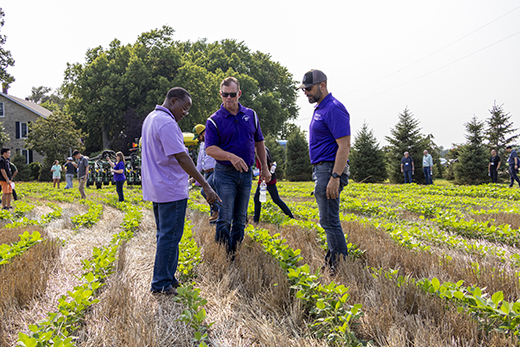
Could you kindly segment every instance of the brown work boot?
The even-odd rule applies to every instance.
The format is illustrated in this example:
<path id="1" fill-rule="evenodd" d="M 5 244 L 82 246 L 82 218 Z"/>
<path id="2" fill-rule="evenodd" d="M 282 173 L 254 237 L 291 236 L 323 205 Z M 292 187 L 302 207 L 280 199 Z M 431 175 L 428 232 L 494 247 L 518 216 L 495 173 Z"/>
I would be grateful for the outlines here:
<path id="1" fill-rule="evenodd" d="M 217 221 L 219 214 L 219 212 L 217 211 L 213 211 L 209 219 L 209 223 L 215 223 Z"/>

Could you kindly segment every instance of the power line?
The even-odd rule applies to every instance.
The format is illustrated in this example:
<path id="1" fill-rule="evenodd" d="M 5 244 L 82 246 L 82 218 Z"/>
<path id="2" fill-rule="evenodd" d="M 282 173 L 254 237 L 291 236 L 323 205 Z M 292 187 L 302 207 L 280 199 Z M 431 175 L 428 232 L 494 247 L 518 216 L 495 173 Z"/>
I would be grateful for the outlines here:
<path id="1" fill-rule="evenodd" d="M 458 39 L 450 43 L 427 55 L 412 63 L 405 66 L 390 74 L 375 81 L 357 89 L 346 94 L 341 96 L 346 96 L 364 89 L 386 79 L 393 76 L 410 67 L 428 58 L 445 49 L 462 40 L 493 23 L 511 13 L 519 9 L 520 9 L 520 6 L 519 6 L 498 17 L 484 25 L 478 28 Z"/>

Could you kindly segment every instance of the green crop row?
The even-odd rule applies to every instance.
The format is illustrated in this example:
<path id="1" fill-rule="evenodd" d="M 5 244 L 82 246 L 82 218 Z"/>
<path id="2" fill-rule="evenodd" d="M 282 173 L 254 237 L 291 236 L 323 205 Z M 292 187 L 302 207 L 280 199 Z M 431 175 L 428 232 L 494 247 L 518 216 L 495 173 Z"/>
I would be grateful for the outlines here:
<path id="1" fill-rule="evenodd" d="M 0 245 L 0 265 L 8 263 L 10 259 L 14 257 L 22 254 L 28 249 L 37 243 L 43 241 L 39 232 L 35 231 L 31 234 L 26 230 L 20 237 L 20 241 L 13 243 L 10 245 L 4 244 Z"/>
<path id="2" fill-rule="evenodd" d="M 73 224 L 74 222 L 76 230 L 77 229 L 82 226 L 86 227 L 90 227 L 99 221 L 100 218 L 103 211 L 103 205 L 87 200 L 82 200 L 79 202 L 88 206 L 88 212 L 84 214 L 76 215 L 70 218 Z"/>

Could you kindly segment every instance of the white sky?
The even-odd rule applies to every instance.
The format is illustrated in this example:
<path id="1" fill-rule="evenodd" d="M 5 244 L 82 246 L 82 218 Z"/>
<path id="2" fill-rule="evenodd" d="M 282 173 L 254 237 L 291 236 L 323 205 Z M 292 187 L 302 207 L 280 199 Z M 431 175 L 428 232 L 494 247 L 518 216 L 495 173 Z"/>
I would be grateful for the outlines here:
<path id="1" fill-rule="evenodd" d="M 351 116 L 352 132 L 354 136 L 366 120 L 381 144 L 386 144 L 384 138 L 396 124 L 400 113 L 407 107 L 419 121 L 424 133 L 434 134 L 437 144 L 447 147 L 465 141 L 465 124 L 474 115 L 484 121 L 495 100 L 511 113 L 515 127 L 520 128 L 520 0 L 484 0 L 391 1 L 385 0 L 361 1 L 271 1 L 222 1 L 94 0 L 81 2 L 68 0 L 3 0 L 1 6 L 5 13 L 5 24 L 0 33 L 8 36 L 4 48 L 11 51 L 17 64 L 7 70 L 16 78 L 8 93 L 22 98 L 30 95 L 31 87 L 40 85 L 56 88 L 61 85 L 66 63 L 84 62 L 86 49 L 102 45 L 105 49 L 115 37 L 124 44 L 134 43 L 139 34 L 168 24 L 176 30 L 174 39 L 184 41 L 206 38 L 211 42 L 227 38 L 243 41 L 252 50 L 268 53 L 291 72 L 296 80 L 301 80 L 305 72 L 312 68 L 320 69 L 328 75 L 330 92 L 345 104 Z M 300 112 L 297 124 L 307 131 L 313 109 L 301 92 L 298 101 Z"/>

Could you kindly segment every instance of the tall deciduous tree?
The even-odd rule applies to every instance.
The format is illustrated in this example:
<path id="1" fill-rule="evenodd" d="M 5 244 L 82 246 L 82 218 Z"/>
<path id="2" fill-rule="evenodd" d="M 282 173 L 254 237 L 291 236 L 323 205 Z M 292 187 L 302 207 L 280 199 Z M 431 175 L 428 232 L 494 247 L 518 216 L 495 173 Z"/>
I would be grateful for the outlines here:
<path id="1" fill-rule="evenodd" d="M 387 147 L 387 168 L 390 181 L 394 183 L 398 183 L 403 181 L 403 176 L 400 170 L 400 163 L 405 151 L 408 152 L 414 161 L 416 173 L 414 177 L 414 182 L 421 183 L 426 182 L 422 173 L 422 163 L 423 151 L 426 150 L 433 156 L 433 150 L 430 146 L 430 141 L 421 132 L 418 121 L 406 107 L 403 113 L 399 114 L 399 119 L 394 129 L 391 129 L 391 136 L 385 137 L 389 144 Z M 439 165 L 439 162 L 434 160 L 434 165 Z"/>
<path id="2" fill-rule="evenodd" d="M 7 38 L 5 35 L 0 35 L 0 81 L 3 87 L 7 87 L 13 82 L 15 81 L 14 77 L 7 72 L 7 67 L 14 66 L 15 60 L 13 59 L 10 51 L 3 48 Z M 2 8 L 0 8 L 0 30 L 4 25 L 5 21 L 4 18 L 5 14 Z"/>
<path id="3" fill-rule="evenodd" d="M 299 129 L 297 131 L 293 131 L 289 136 L 287 140 L 287 148 L 286 153 L 287 157 L 286 166 L 286 178 L 290 181 L 309 181 L 312 177 L 312 167 L 310 163 L 308 144 L 305 135 L 305 132 Z"/>
<path id="4" fill-rule="evenodd" d="M 464 145 L 460 147 L 459 152 L 458 160 L 454 167 L 455 183 L 460 184 L 479 184 L 489 182 L 488 171 L 488 158 L 489 156 L 487 147 L 484 143 L 484 122 L 480 122 L 475 116 L 465 125 L 467 133 L 465 136 L 467 141 Z"/>
<path id="5" fill-rule="evenodd" d="M 40 176 L 40 180 L 46 181 L 51 179 L 50 169 L 54 160 L 60 160 L 60 162 L 70 155 L 70 151 L 76 149 L 82 151 L 83 146 L 81 141 L 84 135 L 74 122 L 70 116 L 62 113 L 59 110 L 50 115 L 47 119 L 41 118 L 30 125 L 30 131 L 26 143 L 26 147 L 36 151 L 45 157 Z"/>
<path id="6" fill-rule="evenodd" d="M 109 147 L 114 139 L 120 138 L 122 130 L 130 127 L 125 123 L 124 115 L 133 110 L 137 116 L 139 125 L 155 105 L 163 102 L 166 92 L 174 86 L 184 87 L 192 94 L 193 103 L 189 117 L 179 124 L 183 131 L 191 131 L 195 123 L 205 124 L 206 119 L 220 107 L 219 84 L 224 77 L 231 76 L 238 78 L 241 84 L 242 94 L 240 101 L 243 105 L 254 109 L 260 117 L 264 134 L 277 134 L 287 120 L 297 118 L 296 93 L 292 76 L 285 67 L 271 60 L 269 55 L 259 52 L 252 52 L 243 44 L 230 39 L 208 44 L 205 39 L 194 42 L 173 41 L 173 28 L 165 27 L 141 34 L 133 45 L 123 45 L 115 39 L 106 50 L 101 47 L 88 50 L 85 64 L 69 64 L 62 90 L 68 100 L 66 110 L 89 136 L 86 141 L 87 153 Z"/>
<path id="7" fill-rule="evenodd" d="M 351 177 L 355 182 L 374 183 L 383 182 L 388 176 L 385 164 L 386 163 L 384 151 L 380 148 L 376 138 L 372 130 L 368 128 L 366 121 L 356 135 L 349 157 Z"/>

